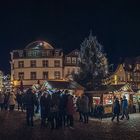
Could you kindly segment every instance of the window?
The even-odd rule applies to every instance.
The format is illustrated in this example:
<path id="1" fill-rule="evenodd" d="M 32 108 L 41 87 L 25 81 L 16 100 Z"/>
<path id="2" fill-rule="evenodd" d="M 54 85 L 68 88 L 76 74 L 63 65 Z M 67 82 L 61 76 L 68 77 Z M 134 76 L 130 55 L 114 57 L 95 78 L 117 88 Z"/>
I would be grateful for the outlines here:
<path id="1" fill-rule="evenodd" d="M 24 61 L 19 61 L 18 63 L 18 67 L 21 68 L 25 67 L 24 66 Z"/>
<path id="2" fill-rule="evenodd" d="M 59 51 L 56 50 L 55 52 L 55 56 L 59 56 Z"/>
<path id="3" fill-rule="evenodd" d="M 66 57 L 66 61 L 67 63 L 71 63 L 71 57 Z"/>
<path id="4" fill-rule="evenodd" d="M 121 82 L 124 81 L 124 77 L 120 77 L 120 80 Z"/>
<path id="5" fill-rule="evenodd" d="M 31 72 L 31 80 L 35 80 L 36 78 L 36 72 Z"/>
<path id="6" fill-rule="evenodd" d="M 78 55 L 80 53 L 77 51 L 75 51 L 75 55 Z"/>
<path id="7" fill-rule="evenodd" d="M 60 60 L 55 60 L 54 63 L 55 68 L 56 67 L 60 67 Z"/>
<path id="8" fill-rule="evenodd" d="M 128 73 L 128 81 L 130 81 L 131 75 L 130 77 L 130 73 Z"/>
<path id="9" fill-rule="evenodd" d="M 27 54 L 28 57 L 32 57 L 32 51 L 28 51 Z"/>
<path id="10" fill-rule="evenodd" d="M 56 79 L 60 79 L 60 71 L 55 71 L 54 74 L 54 78 Z"/>
<path id="11" fill-rule="evenodd" d="M 18 75 L 19 80 L 23 80 L 24 78 L 24 72 L 19 72 Z"/>
<path id="12" fill-rule="evenodd" d="M 140 64 L 136 64 L 136 69 L 139 70 L 140 68 Z"/>
<path id="13" fill-rule="evenodd" d="M 72 57 L 72 63 L 75 64 L 76 64 L 76 57 Z"/>
<path id="14" fill-rule="evenodd" d="M 43 67 L 48 67 L 48 60 L 43 60 L 42 63 Z"/>
<path id="15" fill-rule="evenodd" d="M 73 68 L 72 71 L 73 75 L 75 72 L 75 68 Z"/>
<path id="16" fill-rule="evenodd" d="M 43 72 L 43 79 L 48 79 L 48 72 Z"/>
<path id="17" fill-rule="evenodd" d="M 67 74 L 70 74 L 70 68 L 67 69 Z"/>
<path id="18" fill-rule="evenodd" d="M 37 67 L 36 66 L 36 60 L 31 60 L 30 62 L 31 68 Z"/>

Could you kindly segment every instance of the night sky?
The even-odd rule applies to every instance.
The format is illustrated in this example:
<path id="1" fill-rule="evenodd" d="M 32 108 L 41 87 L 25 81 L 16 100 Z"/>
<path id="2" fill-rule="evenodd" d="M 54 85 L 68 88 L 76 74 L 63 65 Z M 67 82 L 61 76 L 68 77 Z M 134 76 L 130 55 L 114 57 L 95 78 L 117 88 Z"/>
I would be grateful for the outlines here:
<path id="1" fill-rule="evenodd" d="M 14 1 L 10 2 L 0 3 L 0 49 L 1 47 L 0 56 L 0 69 L 6 72 L 10 72 L 10 51 L 14 49 L 22 49 L 31 42 L 37 40 L 44 40 L 46 41 L 56 48 L 64 48 L 65 52 L 69 52 L 74 49 L 79 48 L 84 38 L 88 36 L 91 29 L 93 31 L 93 35 L 96 35 L 100 43 L 103 45 L 110 63 L 114 63 L 118 62 L 120 57 L 129 57 L 136 56 L 140 55 L 140 2 L 133 0 L 115 0 L 103 0 L 94 0 L 90 1 L 86 0 L 84 2 L 76 0 L 68 2 L 67 0 L 50 0 L 35 2 L 35 0 L 28 0 L 30 1 L 18 2 Z"/>

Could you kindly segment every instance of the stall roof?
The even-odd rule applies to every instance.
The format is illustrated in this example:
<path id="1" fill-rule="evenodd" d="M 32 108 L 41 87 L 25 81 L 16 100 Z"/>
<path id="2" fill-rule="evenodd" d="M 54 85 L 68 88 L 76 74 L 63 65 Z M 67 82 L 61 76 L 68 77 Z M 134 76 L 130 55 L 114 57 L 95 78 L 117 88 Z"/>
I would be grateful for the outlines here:
<path id="1" fill-rule="evenodd" d="M 77 82 L 71 81 L 47 81 L 52 87 L 60 89 L 79 89 L 84 90 L 84 87 L 83 87 L 79 84 Z"/>
<path id="2" fill-rule="evenodd" d="M 86 93 L 105 93 L 117 91 L 122 91 L 123 90 L 129 92 L 133 92 L 133 91 L 130 85 L 128 84 L 123 84 L 119 85 L 114 85 L 104 86 L 97 90 L 91 91 L 86 91 Z M 125 88 L 126 87 L 128 88 Z"/>

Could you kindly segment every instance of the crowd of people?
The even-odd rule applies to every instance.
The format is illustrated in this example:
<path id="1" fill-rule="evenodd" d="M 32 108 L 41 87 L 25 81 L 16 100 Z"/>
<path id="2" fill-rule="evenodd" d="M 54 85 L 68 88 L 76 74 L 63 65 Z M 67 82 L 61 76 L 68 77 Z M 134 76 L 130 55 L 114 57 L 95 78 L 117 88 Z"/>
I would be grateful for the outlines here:
<path id="1" fill-rule="evenodd" d="M 1 110 L 5 109 L 10 111 L 14 110 L 16 103 L 17 105 L 17 109 L 23 111 L 25 110 L 26 112 L 26 122 L 28 126 L 34 126 L 33 116 L 34 118 L 35 114 L 40 113 L 41 123 L 41 127 L 49 127 L 52 129 L 57 129 L 62 127 L 66 127 L 66 126 L 72 129 L 73 129 L 74 123 L 74 118 L 73 116 L 77 109 L 76 108 L 77 101 L 74 105 L 74 100 L 73 95 L 70 94 L 68 90 L 64 90 L 62 91 L 58 90 L 50 91 L 46 90 L 40 91 L 36 91 L 30 88 L 25 92 L 21 92 L 20 90 L 17 90 L 16 94 L 12 91 L 13 92 L 3 93 L 1 91 L 0 96 L 0 104 Z M 81 97 L 86 100 L 87 100 L 86 102 L 83 102 L 83 108 L 85 105 L 85 110 L 83 114 L 85 121 L 85 123 L 88 123 L 88 101 L 88 97 L 84 95 Z"/>
<path id="2" fill-rule="evenodd" d="M 14 93 L 15 92 L 8 92 L 4 93 L 0 92 L 0 109 L 3 110 L 8 110 L 9 108 L 10 111 L 14 110 L 14 109 L 16 102 L 16 97 Z"/>
<path id="3" fill-rule="evenodd" d="M 79 116 L 79 122 L 86 123 L 84 124 L 88 123 L 91 108 L 90 107 L 90 102 L 89 97 L 84 94 L 83 95 L 76 98 L 76 103 L 74 100 L 74 96 L 70 94 L 68 90 L 58 90 L 50 91 L 52 90 L 35 91 L 30 88 L 25 92 L 18 90 L 17 89 L 16 95 L 13 91 L 4 93 L 0 91 L 0 109 L 2 110 L 6 110 L 13 111 L 15 107 L 15 105 L 17 105 L 17 109 L 22 111 L 22 113 L 25 109 L 26 113 L 26 124 L 29 126 L 33 127 L 34 125 L 33 117 L 34 117 L 36 113 L 40 113 L 41 122 L 40 120 L 41 127 L 48 127 L 52 129 L 56 129 L 64 127 L 68 127 L 72 129 L 73 129 L 74 125 L 74 113 L 78 112 Z M 114 98 L 113 111 L 112 122 L 117 116 L 117 121 L 118 123 L 120 119 L 123 120 L 125 116 L 128 121 L 129 119 L 128 102 L 125 96 L 122 96 L 124 97 L 120 100 L 116 97 Z M 103 104 L 99 103 L 101 104 L 95 105 L 94 109 L 92 109 L 92 112 L 94 112 L 94 116 L 101 120 L 102 120 L 104 113 L 104 109 Z M 119 118 L 120 116 L 121 114 L 121 118 Z"/>

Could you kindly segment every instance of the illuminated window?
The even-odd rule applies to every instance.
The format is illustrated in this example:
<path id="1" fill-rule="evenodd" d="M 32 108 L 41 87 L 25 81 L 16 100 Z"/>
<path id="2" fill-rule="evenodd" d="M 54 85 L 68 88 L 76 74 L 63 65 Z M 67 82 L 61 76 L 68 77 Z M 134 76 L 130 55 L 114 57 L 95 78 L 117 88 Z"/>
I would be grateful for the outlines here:
<path id="1" fill-rule="evenodd" d="M 67 69 L 67 74 L 70 74 L 70 68 Z"/>
<path id="2" fill-rule="evenodd" d="M 24 78 L 24 72 L 19 72 L 18 75 L 19 80 L 23 80 Z"/>
<path id="3" fill-rule="evenodd" d="M 27 54 L 28 57 L 32 57 L 32 51 L 28 51 Z"/>
<path id="4" fill-rule="evenodd" d="M 24 61 L 19 61 L 18 63 L 18 67 L 21 68 L 25 67 L 24 66 Z"/>
<path id="5" fill-rule="evenodd" d="M 43 67 L 48 67 L 48 60 L 43 60 L 42 63 Z"/>
<path id="6" fill-rule="evenodd" d="M 36 80 L 36 72 L 31 72 L 30 77 L 31 75 L 30 79 L 31 77 L 31 80 Z"/>
<path id="7" fill-rule="evenodd" d="M 43 79 L 48 79 L 48 72 L 43 72 Z"/>
<path id="8" fill-rule="evenodd" d="M 55 60 L 54 63 L 55 68 L 56 67 L 60 67 L 60 60 Z"/>
<path id="9" fill-rule="evenodd" d="M 31 60 L 30 63 L 31 68 L 37 67 L 36 66 L 36 60 Z"/>
<path id="10" fill-rule="evenodd" d="M 72 73 L 75 73 L 75 68 L 73 68 Z"/>
<path id="11" fill-rule="evenodd" d="M 71 57 L 66 57 L 66 61 L 67 63 L 71 63 Z"/>
<path id="12" fill-rule="evenodd" d="M 59 51 L 55 51 L 55 56 L 59 56 Z"/>
<path id="13" fill-rule="evenodd" d="M 75 64 L 76 64 L 76 57 L 72 57 L 72 63 Z"/>
<path id="14" fill-rule="evenodd" d="M 78 55 L 80 53 L 77 51 L 75 51 L 75 55 Z"/>
<path id="15" fill-rule="evenodd" d="M 60 71 L 55 71 L 54 74 L 54 78 L 56 79 L 60 79 Z"/>

